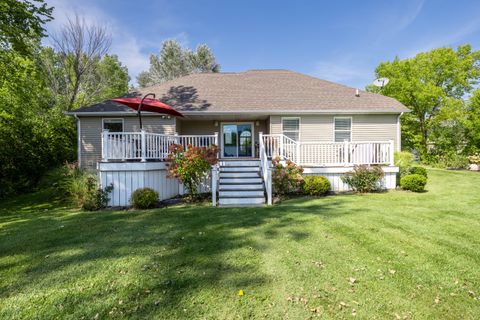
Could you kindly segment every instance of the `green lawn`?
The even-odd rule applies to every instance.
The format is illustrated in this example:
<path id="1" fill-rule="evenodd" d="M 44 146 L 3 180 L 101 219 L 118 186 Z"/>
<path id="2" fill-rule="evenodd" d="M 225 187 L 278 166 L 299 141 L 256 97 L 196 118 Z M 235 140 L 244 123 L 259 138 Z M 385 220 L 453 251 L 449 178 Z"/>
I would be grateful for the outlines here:
<path id="1" fill-rule="evenodd" d="M 283 319 L 329 318 L 404 319 L 479 319 L 480 309 L 480 174 L 469 172 L 429 170 L 428 192 L 419 194 L 397 191 L 380 194 L 331 196 L 318 199 L 295 199 L 270 208 L 214 209 L 208 206 L 179 206 L 147 211 L 110 211 L 89 213 L 62 207 L 47 197 L 49 191 L 20 197 L 0 205 L 0 318 L 63 318 L 82 319 L 123 318 L 208 319 L 256 318 Z M 237 294 L 242 288 L 244 296 Z"/>

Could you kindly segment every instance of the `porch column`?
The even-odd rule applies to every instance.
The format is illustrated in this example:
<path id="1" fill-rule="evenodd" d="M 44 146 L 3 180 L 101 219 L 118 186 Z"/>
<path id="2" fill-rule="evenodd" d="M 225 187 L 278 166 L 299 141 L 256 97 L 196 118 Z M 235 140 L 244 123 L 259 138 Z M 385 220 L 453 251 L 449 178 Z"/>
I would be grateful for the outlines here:
<path id="1" fill-rule="evenodd" d="M 348 140 L 344 140 L 344 165 L 346 168 L 349 164 L 349 144 Z"/>
<path id="2" fill-rule="evenodd" d="M 145 130 L 142 129 L 141 132 L 141 162 L 146 162 L 146 134 Z"/>
<path id="3" fill-rule="evenodd" d="M 218 167 L 217 165 L 213 165 L 212 168 L 211 183 L 212 201 L 212 206 L 215 207 L 216 207 L 217 201 L 217 191 L 218 173 Z"/>
<path id="4" fill-rule="evenodd" d="M 102 161 L 107 162 L 108 162 L 108 135 L 109 131 L 108 129 L 104 129 L 102 132 Z"/>
<path id="5" fill-rule="evenodd" d="M 395 149 L 394 144 L 394 140 L 389 140 L 389 144 L 390 146 L 389 150 L 390 150 L 389 158 L 390 166 L 394 166 L 394 153 Z"/>

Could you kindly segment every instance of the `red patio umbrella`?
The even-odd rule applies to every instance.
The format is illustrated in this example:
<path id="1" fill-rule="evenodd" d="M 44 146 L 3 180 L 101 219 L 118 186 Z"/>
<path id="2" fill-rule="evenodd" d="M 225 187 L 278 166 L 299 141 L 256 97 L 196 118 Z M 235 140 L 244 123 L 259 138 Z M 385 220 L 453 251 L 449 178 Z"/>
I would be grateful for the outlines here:
<path id="1" fill-rule="evenodd" d="M 138 98 L 115 98 L 111 100 L 125 105 L 133 109 L 138 111 L 138 115 L 140 124 L 140 128 L 142 131 L 142 124 L 141 111 L 146 111 L 159 113 L 172 115 L 174 116 L 183 117 L 183 115 L 168 105 L 159 101 L 159 100 L 155 99 L 155 94 L 150 93 L 145 95 L 142 99 Z M 153 96 L 153 99 L 146 97 Z"/>

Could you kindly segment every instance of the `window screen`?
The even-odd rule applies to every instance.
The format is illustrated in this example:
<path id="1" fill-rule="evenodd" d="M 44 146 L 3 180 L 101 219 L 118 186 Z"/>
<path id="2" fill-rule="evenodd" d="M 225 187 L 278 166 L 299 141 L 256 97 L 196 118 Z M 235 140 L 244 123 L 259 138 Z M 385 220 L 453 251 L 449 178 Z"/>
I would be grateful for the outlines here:
<path id="1" fill-rule="evenodd" d="M 335 142 L 351 141 L 351 118 L 336 118 L 334 119 L 335 133 Z"/>
<path id="2" fill-rule="evenodd" d="M 103 129 L 105 130 L 109 130 L 109 132 L 123 132 L 123 120 L 121 119 L 104 119 L 103 122 Z"/>
<path id="3" fill-rule="evenodd" d="M 290 138 L 295 141 L 299 141 L 299 131 L 300 119 L 298 118 L 283 118 L 282 121 L 282 133 L 286 136 Z"/>

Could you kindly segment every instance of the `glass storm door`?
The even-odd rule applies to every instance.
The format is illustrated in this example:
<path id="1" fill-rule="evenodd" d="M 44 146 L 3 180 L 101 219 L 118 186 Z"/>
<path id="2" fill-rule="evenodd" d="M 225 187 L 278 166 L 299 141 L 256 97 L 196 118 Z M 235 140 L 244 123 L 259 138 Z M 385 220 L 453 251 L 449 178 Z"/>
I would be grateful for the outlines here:
<path id="1" fill-rule="evenodd" d="M 252 147 L 253 143 L 252 126 L 251 124 L 222 124 L 223 140 L 223 157 L 252 157 Z"/>

